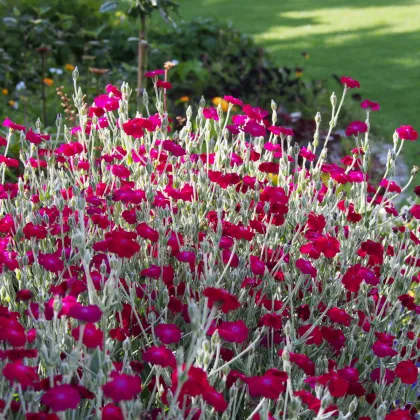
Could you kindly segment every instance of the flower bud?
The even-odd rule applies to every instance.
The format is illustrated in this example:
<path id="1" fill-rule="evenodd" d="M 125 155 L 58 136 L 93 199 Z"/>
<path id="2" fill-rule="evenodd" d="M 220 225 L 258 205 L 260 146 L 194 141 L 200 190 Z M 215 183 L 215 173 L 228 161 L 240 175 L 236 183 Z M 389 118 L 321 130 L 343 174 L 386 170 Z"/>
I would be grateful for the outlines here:
<path id="1" fill-rule="evenodd" d="M 206 102 L 203 96 L 202 96 L 199 102 L 199 107 L 201 108 L 205 108 Z"/>
<path id="2" fill-rule="evenodd" d="M 349 411 L 352 415 L 356 410 L 358 405 L 357 399 L 355 398 L 350 402 L 349 407 Z"/>
<path id="3" fill-rule="evenodd" d="M 335 107 L 337 103 L 337 98 L 334 92 L 333 92 L 330 98 L 332 106 Z"/>
<path id="4" fill-rule="evenodd" d="M 72 73 L 72 77 L 75 82 L 77 80 L 79 76 L 79 72 L 77 67 L 76 66 Z"/>
<path id="5" fill-rule="evenodd" d="M 148 107 L 149 99 L 147 91 L 144 88 L 143 93 L 143 102 L 144 106 Z"/>

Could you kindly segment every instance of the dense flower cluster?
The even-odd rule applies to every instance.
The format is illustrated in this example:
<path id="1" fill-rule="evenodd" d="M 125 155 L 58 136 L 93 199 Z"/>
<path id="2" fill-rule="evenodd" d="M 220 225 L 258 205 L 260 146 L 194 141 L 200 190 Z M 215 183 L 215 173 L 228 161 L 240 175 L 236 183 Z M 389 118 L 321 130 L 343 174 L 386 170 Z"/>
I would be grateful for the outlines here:
<path id="1" fill-rule="evenodd" d="M 303 419 L 335 417 L 361 419 L 413 419 L 417 408 L 420 350 L 418 285 L 420 281 L 420 204 L 412 202 L 407 210 L 399 212 L 392 201 L 405 190 L 391 180 L 403 142 L 417 140 L 417 133 L 410 125 L 397 128 L 384 179 L 376 187 L 368 180 L 370 111 L 379 111 L 379 104 L 366 100 L 361 105 L 367 112 L 366 122 L 354 121 L 345 130 L 355 143 L 352 155 L 343 157 L 341 166 L 327 161 L 327 146 L 341 107 L 333 96 L 333 113 L 328 134 L 320 146 L 321 115 L 317 114 L 314 141 L 304 147 L 294 144 L 293 128 L 276 126 L 277 110 L 274 102 L 271 112 L 226 95 L 227 113 L 201 103 L 195 120 L 189 107 L 184 128 L 170 136 L 169 117 L 163 112 L 161 70 L 149 72 L 157 88 L 156 114 L 150 114 L 147 93 L 144 97 L 145 115 L 129 113 L 130 88 L 124 84 L 121 89 L 111 85 L 88 107 L 79 88 L 74 96 L 80 125 L 65 129 L 58 118 L 58 134 L 54 136 L 4 120 L 9 135 L 2 142 L 0 202 L 0 265 L 1 269 L 0 344 L 0 411 L 3 417 L 24 416 L 28 419 L 59 419 L 67 411 L 71 418 L 134 419 L 144 418 L 187 419 Z M 21 140 L 20 157 L 25 166 L 24 176 L 15 184 L 5 182 L 5 169 L 20 164 L 6 155 L 14 137 Z M 344 93 L 360 86 L 358 81 L 343 76 Z"/>

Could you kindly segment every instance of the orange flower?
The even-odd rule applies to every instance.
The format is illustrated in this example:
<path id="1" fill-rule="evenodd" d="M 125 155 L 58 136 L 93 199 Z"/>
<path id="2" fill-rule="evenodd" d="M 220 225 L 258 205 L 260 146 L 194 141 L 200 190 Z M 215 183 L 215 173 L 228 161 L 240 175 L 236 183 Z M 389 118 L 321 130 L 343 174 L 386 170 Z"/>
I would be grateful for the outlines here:
<path id="1" fill-rule="evenodd" d="M 212 100 L 213 105 L 217 107 L 220 104 L 222 108 L 223 112 L 227 112 L 229 105 L 229 104 L 227 101 L 220 97 L 214 97 Z"/>
<path id="2" fill-rule="evenodd" d="M 65 64 L 65 69 L 69 71 L 73 71 L 75 68 L 75 66 L 71 64 Z"/>
<path id="3" fill-rule="evenodd" d="M 182 96 L 179 100 L 181 101 L 179 102 L 186 103 L 184 102 L 189 102 L 190 98 L 187 96 Z"/>
<path id="4" fill-rule="evenodd" d="M 44 81 L 42 82 L 48 86 L 52 86 L 54 84 L 54 80 L 50 78 L 45 78 L 42 80 Z"/>
<path id="5" fill-rule="evenodd" d="M 8 95 L 9 91 L 7 88 L 3 88 L 1 91 L 4 96 Z"/>

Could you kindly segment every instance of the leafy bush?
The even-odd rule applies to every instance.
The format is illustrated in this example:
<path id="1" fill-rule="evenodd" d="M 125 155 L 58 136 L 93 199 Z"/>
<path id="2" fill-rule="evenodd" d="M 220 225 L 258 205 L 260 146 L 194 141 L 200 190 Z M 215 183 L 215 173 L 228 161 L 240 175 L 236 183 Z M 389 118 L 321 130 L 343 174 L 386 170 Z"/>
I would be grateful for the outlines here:
<path id="1" fill-rule="evenodd" d="M 168 119 L 163 110 L 162 91 L 156 84 L 158 114 L 140 116 L 129 108 L 130 89 L 125 83 L 120 90 L 110 84 L 90 108 L 77 85 L 74 96 L 80 124 L 67 130 L 58 119 L 58 134 L 51 136 L 7 120 L 2 124 L 10 130 L 3 143 L 0 230 L 2 234 L 0 259 L 2 274 L 0 321 L 2 414 L 11 418 L 25 413 L 38 419 L 45 410 L 51 419 L 65 411 L 73 418 L 131 419 L 146 418 L 258 418 L 319 419 L 337 415 L 343 418 L 412 419 L 418 397 L 419 319 L 418 291 L 419 275 L 419 203 L 400 213 L 391 204 L 402 189 L 391 180 L 404 142 L 418 138 L 412 126 L 396 129 L 394 147 L 389 153 L 388 169 L 379 187 L 369 184 L 366 173 L 369 156 L 369 124 L 356 120 L 345 129 L 356 145 L 353 156 L 344 157 L 342 166 L 326 164 L 327 146 L 342 105 L 332 96 L 333 109 L 329 132 L 319 148 L 321 116 L 317 114 L 315 136 L 306 148 L 293 145 L 293 130 L 276 125 L 276 105 L 272 103 L 272 122 L 268 120 L 269 112 L 228 96 L 228 113 L 202 104 L 195 118 L 189 107 L 184 128 L 170 137 Z M 17 184 L 4 184 L 4 170 L 19 163 L 7 155 L 12 136 L 19 138 L 25 173 Z M 358 82 L 344 77 L 344 96 Z M 230 121 L 232 106 L 243 110 Z M 374 105 L 367 104 L 367 121 Z M 268 127 L 269 141 L 263 139 Z"/>
<path id="2" fill-rule="evenodd" d="M 165 61 L 175 60 L 180 63 L 170 71 L 170 79 L 174 84 L 175 88 L 171 94 L 172 99 L 176 100 L 183 96 L 191 96 L 197 99 L 198 95 L 203 95 L 208 98 L 219 97 L 228 92 L 235 96 L 240 96 L 246 101 L 258 101 L 269 103 L 273 94 L 284 102 L 306 102 L 310 93 L 300 77 L 295 74 L 295 70 L 284 66 L 280 67 L 275 64 L 266 50 L 256 44 L 252 37 L 235 30 L 232 24 L 221 23 L 209 18 L 198 18 L 191 21 L 182 22 L 178 25 L 176 35 L 171 27 L 152 29 L 149 34 L 150 42 L 150 50 L 149 54 L 150 68 L 160 68 Z M 120 60 L 134 53 L 134 45 L 126 44 L 120 50 Z M 314 86 L 314 94 L 318 95 L 323 89 L 323 85 Z"/>
<path id="3" fill-rule="evenodd" d="M 63 92 L 71 95 L 72 83 L 69 69 L 77 65 L 84 76 L 80 82 L 87 95 L 98 95 L 101 85 L 113 81 L 127 81 L 134 85 L 137 79 L 139 30 L 137 20 L 131 17 L 141 14 L 141 7 L 135 7 L 136 2 L 128 1 L 115 2 L 108 1 L 101 5 L 99 0 L 86 2 L 82 1 L 67 2 L 53 1 L 46 7 L 41 7 L 38 0 L 21 0 L 3 10 L 0 15 L 3 24 L 0 28 L 0 35 L 4 40 L 0 54 L 0 87 L 9 93 L 1 96 L 0 105 L 8 115 L 26 124 L 31 120 L 40 117 L 44 124 L 51 125 L 55 118 L 60 102 L 56 94 L 56 87 L 64 86 Z M 178 65 L 170 70 L 170 80 L 176 87 L 168 94 L 170 110 L 175 114 L 186 111 L 181 98 L 187 98 L 198 101 L 201 95 L 210 98 L 216 98 L 227 92 L 241 97 L 248 102 L 256 101 L 268 104 L 273 94 L 285 104 L 294 103 L 293 110 L 313 111 L 315 100 L 325 90 L 323 83 L 313 81 L 309 89 L 296 72 L 284 65 L 280 68 L 272 61 L 267 51 L 256 45 L 252 38 L 237 31 L 231 25 L 219 23 L 210 19 L 197 19 L 190 22 L 182 22 L 176 27 L 154 23 L 147 28 L 147 45 L 148 57 L 143 56 L 142 65 L 146 68 L 161 68 L 166 61 L 178 60 Z M 161 1 L 165 16 L 172 11 L 174 1 Z M 35 104 L 41 95 L 45 104 L 45 111 L 40 110 Z M 147 8 L 147 14 L 154 10 L 149 0 L 140 4 Z M 116 11 L 117 3 L 131 7 L 130 11 L 123 9 Z"/>

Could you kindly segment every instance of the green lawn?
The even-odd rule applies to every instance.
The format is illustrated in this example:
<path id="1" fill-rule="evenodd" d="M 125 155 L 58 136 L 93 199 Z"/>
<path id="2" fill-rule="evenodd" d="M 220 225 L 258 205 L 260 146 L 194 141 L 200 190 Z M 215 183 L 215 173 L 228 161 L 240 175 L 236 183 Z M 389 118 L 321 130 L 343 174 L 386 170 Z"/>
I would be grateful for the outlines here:
<path id="1" fill-rule="evenodd" d="M 182 18 L 188 19 L 198 16 L 217 18 L 223 20 L 231 20 L 236 28 L 246 33 L 254 35 L 257 42 L 266 47 L 280 65 L 302 65 L 301 52 L 306 51 L 310 54 L 310 59 L 304 62 L 305 76 L 324 79 L 333 74 L 350 76 L 361 81 L 361 96 L 381 103 L 381 111 L 374 115 L 373 124 L 379 129 L 379 133 L 391 141 L 394 129 L 402 124 L 410 124 L 420 131 L 420 0 L 179 0 Z M 420 140 L 416 143 L 406 145 L 405 156 L 409 164 L 420 164 Z M 332 81 L 331 86 L 337 90 L 337 83 Z"/>

